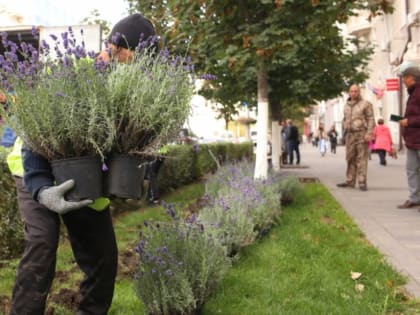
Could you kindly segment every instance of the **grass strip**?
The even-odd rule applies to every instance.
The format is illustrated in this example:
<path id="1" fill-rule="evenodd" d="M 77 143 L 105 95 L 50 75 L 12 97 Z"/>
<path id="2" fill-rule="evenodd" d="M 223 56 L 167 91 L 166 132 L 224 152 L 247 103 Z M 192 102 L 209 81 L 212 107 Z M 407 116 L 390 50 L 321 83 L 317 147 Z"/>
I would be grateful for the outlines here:
<path id="1" fill-rule="evenodd" d="M 244 249 L 239 260 L 228 273 L 216 295 L 205 304 L 202 314 L 258 315 L 275 314 L 376 314 L 419 314 L 420 304 L 413 301 L 409 302 L 401 287 L 406 280 L 392 268 L 378 251 L 366 241 L 363 234 L 326 189 L 321 184 L 306 184 L 304 190 L 291 205 L 285 208 L 279 224 L 271 230 L 268 236 Z M 351 272 L 358 272 L 362 275 L 356 280 L 352 279 Z"/>

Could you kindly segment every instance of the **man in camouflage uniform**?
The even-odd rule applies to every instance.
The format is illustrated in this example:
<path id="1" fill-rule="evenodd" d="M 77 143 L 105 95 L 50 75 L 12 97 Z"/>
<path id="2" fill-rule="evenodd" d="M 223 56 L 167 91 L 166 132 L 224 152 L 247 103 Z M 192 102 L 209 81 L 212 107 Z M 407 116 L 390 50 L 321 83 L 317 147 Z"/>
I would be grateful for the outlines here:
<path id="1" fill-rule="evenodd" d="M 343 128 L 345 133 L 346 153 L 347 167 L 346 178 L 346 182 L 337 184 L 338 187 L 354 187 L 357 179 L 360 190 L 365 191 L 367 190 L 367 176 L 368 152 L 368 143 L 371 139 L 372 132 L 375 126 L 375 123 L 372 103 L 362 99 L 360 95 L 360 88 L 356 85 L 352 85 L 349 90 L 349 98 L 344 108 Z"/>

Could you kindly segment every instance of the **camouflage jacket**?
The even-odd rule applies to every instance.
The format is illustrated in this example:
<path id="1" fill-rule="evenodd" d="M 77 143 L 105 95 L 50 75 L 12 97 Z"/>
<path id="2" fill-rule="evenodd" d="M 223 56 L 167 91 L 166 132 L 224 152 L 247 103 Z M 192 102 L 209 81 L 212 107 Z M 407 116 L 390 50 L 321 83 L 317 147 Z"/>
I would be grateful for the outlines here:
<path id="1" fill-rule="evenodd" d="M 374 117 L 373 108 L 372 104 L 368 101 L 367 101 L 360 98 L 354 101 L 350 100 L 347 101 L 344 107 L 344 116 L 342 124 L 343 128 L 346 133 L 358 132 L 362 132 L 365 134 L 371 135 L 375 126 L 375 122 Z"/>

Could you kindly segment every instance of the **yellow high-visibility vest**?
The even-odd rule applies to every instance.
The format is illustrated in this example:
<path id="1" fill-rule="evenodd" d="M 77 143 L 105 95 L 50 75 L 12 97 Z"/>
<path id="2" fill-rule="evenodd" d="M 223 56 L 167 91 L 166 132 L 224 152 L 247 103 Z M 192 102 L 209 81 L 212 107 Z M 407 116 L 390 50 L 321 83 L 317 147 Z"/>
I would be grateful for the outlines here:
<path id="1" fill-rule="evenodd" d="M 12 175 L 20 177 L 23 177 L 23 172 L 24 174 L 22 159 L 21 155 L 22 141 L 19 137 L 17 137 L 14 144 L 13 149 L 9 154 L 7 157 L 7 163 L 10 171 Z"/>

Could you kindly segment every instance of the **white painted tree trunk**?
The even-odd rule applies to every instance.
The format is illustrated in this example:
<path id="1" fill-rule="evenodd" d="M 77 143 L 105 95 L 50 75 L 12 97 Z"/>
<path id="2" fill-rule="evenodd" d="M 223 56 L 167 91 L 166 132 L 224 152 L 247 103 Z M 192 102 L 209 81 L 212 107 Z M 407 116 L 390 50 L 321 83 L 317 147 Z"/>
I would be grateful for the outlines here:
<path id="1" fill-rule="evenodd" d="M 280 165 L 281 145 L 281 136 L 280 138 L 281 129 L 279 125 L 278 121 L 273 120 L 272 123 L 272 129 L 271 127 L 272 133 L 272 160 L 273 170 L 277 172 L 281 171 L 280 170 Z"/>
<path id="2" fill-rule="evenodd" d="M 258 73 L 258 100 L 257 131 L 257 137 L 256 160 L 254 174 L 254 179 L 263 179 L 267 178 L 268 168 L 267 154 L 268 132 L 268 106 L 267 73 L 265 67 L 262 61 Z"/>

